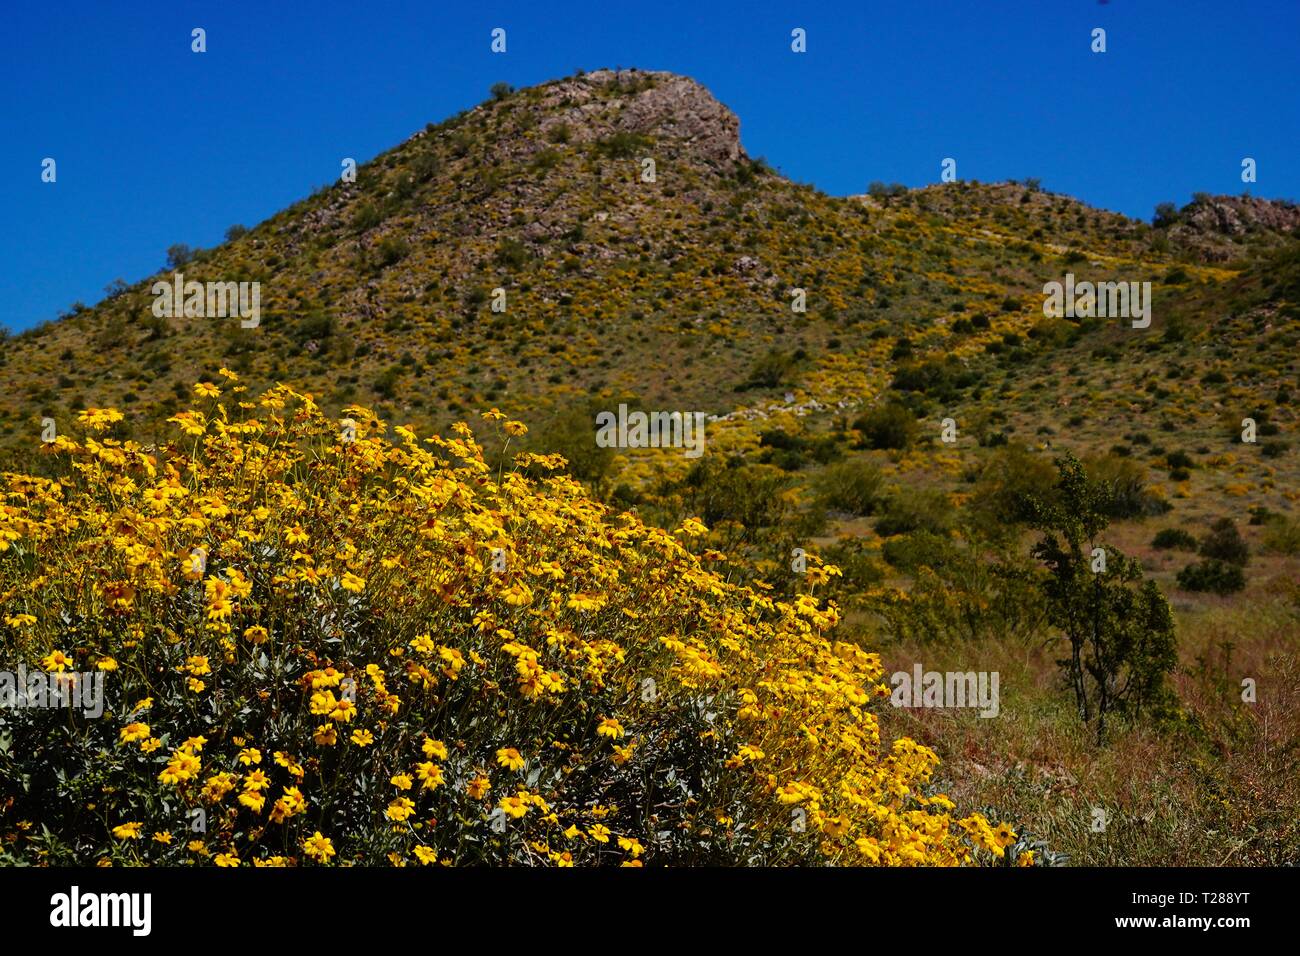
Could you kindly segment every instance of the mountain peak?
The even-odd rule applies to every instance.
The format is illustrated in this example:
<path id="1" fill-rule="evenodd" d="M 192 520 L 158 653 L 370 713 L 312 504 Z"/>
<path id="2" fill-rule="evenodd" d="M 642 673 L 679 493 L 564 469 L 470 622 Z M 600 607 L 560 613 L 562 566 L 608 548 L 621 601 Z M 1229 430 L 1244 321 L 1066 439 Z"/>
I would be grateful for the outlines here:
<path id="1" fill-rule="evenodd" d="M 558 126 L 566 126 L 573 142 L 591 142 L 619 133 L 679 142 L 700 159 L 719 164 L 735 163 L 745 155 L 740 143 L 738 118 L 703 86 L 691 78 L 663 71 L 602 69 L 565 78 L 520 91 L 521 95 L 538 110 L 538 127 L 545 136 Z M 479 109 L 488 109 L 496 105 L 489 103 Z"/>

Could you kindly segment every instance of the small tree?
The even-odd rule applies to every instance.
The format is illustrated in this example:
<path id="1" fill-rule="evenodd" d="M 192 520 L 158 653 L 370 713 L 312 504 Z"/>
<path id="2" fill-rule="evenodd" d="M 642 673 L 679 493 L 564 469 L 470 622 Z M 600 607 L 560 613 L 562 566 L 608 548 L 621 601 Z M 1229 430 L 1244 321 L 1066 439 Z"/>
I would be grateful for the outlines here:
<path id="1" fill-rule="evenodd" d="M 1171 202 L 1162 202 L 1156 206 L 1152 221 L 1153 228 L 1165 229 L 1175 224 L 1179 219 L 1179 212 L 1177 206 Z"/>
<path id="2" fill-rule="evenodd" d="M 183 243 L 178 243 L 168 247 L 166 252 L 168 268 L 173 270 L 180 269 L 193 259 L 199 251 Z"/>
<path id="3" fill-rule="evenodd" d="M 1048 607 L 1048 622 L 1062 631 L 1070 646 L 1070 659 L 1059 661 L 1074 691 L 1080 717 L 1085 724 L 1095 724 L 1098 745 L 1104 743 L 1108 716 L 1116 711 L 1139 715 L 1144 708 L 1155 710 L 1167 699 L 1166 676 L 1176 664 L 1176 638 L 1171 608 L 1155 582 L 1143 579 L 1140 563 L 1111 547 L 1098 547 L 1095 539 L 1107 527 L 1112 493 L 1105 485 L 1090 481 L 1077 457 L 1069 455 L 1055 461 L 1058 472 L 1055 494 L 1049 498 L 1032 495 L 1026 503 L 1031 525 L 1044 533 L 1031 554 L 1045 565 L 1048 573 L 1043 585 Z"/>

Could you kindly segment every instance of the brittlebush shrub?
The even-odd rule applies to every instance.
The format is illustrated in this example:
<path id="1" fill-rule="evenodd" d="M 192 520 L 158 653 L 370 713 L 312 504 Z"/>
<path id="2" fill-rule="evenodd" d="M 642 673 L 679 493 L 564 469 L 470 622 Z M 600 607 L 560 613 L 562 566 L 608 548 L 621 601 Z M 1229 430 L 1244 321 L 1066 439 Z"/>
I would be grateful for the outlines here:
<path id="1" fill-rule="evenodd" d="M 1016 835 L 976 814 L 959 819 L 948 799 L 928 790 L 937 757 L 908 738 L 882 744 L 873 707 L 887 696 L 879 657 L 829 636 L 839 614 L 807 593 L 787 603 L 730 583 L 683 546 L 705 528 L 693 520 L 670 532 L 609 512 L 559 469 L 563 460 L 528 453 L 490 464 L 465 424 L 450 438 L 423 438 L 352 407 L 343 426 L 285 386 L 252 401 L 201 382 L 197 407 L 173 417 L 181 437 L 154 452 L 103 435 L 118 413 L 88 409 L 83 440 L 62 436 L 45 450 L 61 467 L 52 481 L 7 473 L 0 522 L 0 600 L 5 667 L 106 674 L 105 712 L 96 720 L 70 709 L 0 708 L 0 860 L 25 863 L 276 864 L 749 864 L 800 863 L 959 864 L 1004 858 Z M 488 412 L 505 450 L 524 427 Z"/>

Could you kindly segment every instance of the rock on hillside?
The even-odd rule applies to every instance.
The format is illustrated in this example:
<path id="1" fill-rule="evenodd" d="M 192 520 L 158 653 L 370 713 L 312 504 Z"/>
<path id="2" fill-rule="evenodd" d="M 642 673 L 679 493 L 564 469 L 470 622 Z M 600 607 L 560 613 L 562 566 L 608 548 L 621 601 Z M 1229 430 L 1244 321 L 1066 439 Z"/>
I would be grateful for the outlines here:
<path id="1" fill-rule="evenodd" d="M 689 78 L 661 71 L 601 70 L 557 81 L 542 88 L 545 94 L 537 105 L 546 117 L 540 126 L 543 132 L 566 123 L 575 142 L 590 142 L 618 132 L 681 140 L 699 157 L 719 163 L 732 163 L 745 156 L 740 144 L 738 118 L 701 85 Z M 623 94 L 617 99 L 610 99 L 610 93 Z"/>
<path id="2" fill-rule="evenodd" d="M 1271 235 L 1275 237 L 1294 236 L 1300 223 L 1300 206 L 1288 201 L 1263 199 L 1249 196 L 1220 196 L 1198 195 L 1178 212 L 1176 220 L 1169 227 L 1170 242 L 1195 251 L 1203 261 L 1227 261 L 1240 252 L 1239 245 L 1247 239 Z"/>

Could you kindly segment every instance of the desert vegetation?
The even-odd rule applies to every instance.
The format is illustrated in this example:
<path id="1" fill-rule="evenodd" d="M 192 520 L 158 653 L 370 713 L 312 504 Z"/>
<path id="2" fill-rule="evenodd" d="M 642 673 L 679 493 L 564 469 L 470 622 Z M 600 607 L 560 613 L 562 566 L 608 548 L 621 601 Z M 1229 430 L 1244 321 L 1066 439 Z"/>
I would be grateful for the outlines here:
<path id="1" fill-rule="evenodd" d="M 422 131 L 339 182 L 208 250 L 174 244 L 160 274 L 0 343 L 6 467 L 0 522 L 0 632 L 7 663 L 55 673 L 100 673 L 113 688 L 104 720 L 53 710 L 0 711 L 0 861 L 8 863 L 475 864 L 1251 865 L 1299 863 L 1300 460 L 1293 448 L 1300 366 L 1300 265 L 1292 204 L 1203 195 L 1141 223 L 1026 183 L 870 186 L 865 196 L 829 197 L 744 154 L 731 115 L 693 81 L 655 72 L 599 71 L 520 90 L 499 83 L 483 105 Z M 151 315 L 149 286 L 178 268 L 197 281 L 239 275 L 265 287 L 261 324 Z M 1070 270 L 1153 284 L 1152 325 L 1044 315 L 1042 287 Z M 705 451 L 597 445 L 594 416 L 619 406 L 699 412 L 707 418 Z M 998 674 L 997 714 L 896 699 L 895 675 Z"/>

